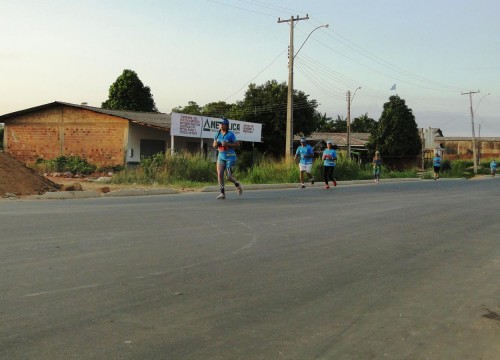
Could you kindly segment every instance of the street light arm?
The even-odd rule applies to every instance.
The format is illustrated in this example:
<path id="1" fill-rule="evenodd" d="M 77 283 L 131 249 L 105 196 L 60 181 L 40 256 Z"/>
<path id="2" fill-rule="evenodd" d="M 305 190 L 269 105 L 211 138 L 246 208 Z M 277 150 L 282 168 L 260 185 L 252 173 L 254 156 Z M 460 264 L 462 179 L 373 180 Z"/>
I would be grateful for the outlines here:
<path id="1" fill-rule="evenodd" d="M 312 33 L 318 29 L 323 27 L 328 28 L 329 26 L 329 24 L 323 24 L 325 25 L 321 25 L 312 30 L 302 44 L 297 52 L 293 56 L 294 59 L 298 54 L 311 35 Z"/>
<path id="2" fill-rule="evenodd" d="M 478 107 L 481 102 L 486 96 L 490 95 L 490 93 L 486 93 L 488 94 L 483 95 L 480 99 L 474 110 L 474 114 L 475 113 Z"/>
<path id="3" fill-rule="evenodd" d="M 359 87 L 356 89 L 355 90 L 352 97 L 351 102 L 351 104 L 354 99 L 356 92 L 362 88 L 360 87 Z"/>

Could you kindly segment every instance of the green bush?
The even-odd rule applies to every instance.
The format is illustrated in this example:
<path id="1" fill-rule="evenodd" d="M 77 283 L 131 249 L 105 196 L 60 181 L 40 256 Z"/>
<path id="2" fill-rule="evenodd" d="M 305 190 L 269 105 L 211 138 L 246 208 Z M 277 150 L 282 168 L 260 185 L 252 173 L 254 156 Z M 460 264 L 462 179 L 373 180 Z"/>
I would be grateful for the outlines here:
<path id="1" fill-rule="evenodd" d="M 43 172 L 69 172 L 72 174 L 78 174 L 87 175 L 91 174 L 95 172 L 97 168 L 95 165 L 89 163 L 85 160 L 77 156 L 61 156 L 51 160 L 38 159 L 35 164 L 35 168 Z"/>

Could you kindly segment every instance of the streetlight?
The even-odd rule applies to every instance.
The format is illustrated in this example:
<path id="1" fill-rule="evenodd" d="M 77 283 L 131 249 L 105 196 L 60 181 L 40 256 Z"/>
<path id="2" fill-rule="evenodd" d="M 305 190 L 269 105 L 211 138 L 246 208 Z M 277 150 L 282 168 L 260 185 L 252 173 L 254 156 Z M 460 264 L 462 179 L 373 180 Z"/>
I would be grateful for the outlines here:
<path id="1" fill-rule="evenodd" d="M 351 99 L 351 95 L 350 90 L 348 90 L 347 95 L 348 108 L 347 117 L 347 158 L 350 159 L 351 157 L 351 142 L 350 117 L 350 112 L 351 104 L 354 99 L 356 92 L 361 89 L 361 87 L 357 87 L 359 88 L 356 88 Z"/>
<path id="2" fill-rule="evenodd" d="M 290 34 L 289 57 L 289 68 L 288 85 L 287 108 L 286 136 L 286 143 L 285 156 L 290 159 L 293 155 L 293 69 L 294 59 L 300 51 L 313 32 L 320 28 L 324 27 L 328 28 L 328 24 L 321 25 L 313 29 L 306 38 L 296 53 L 294 53 L 294 39 L 293 35 L 294 23 L 296 21 L 309 19 L 308 15 L 304 18 L 299 18 L 298 15 L 295 19 L 293 16 L 288 20 L 284 20 L 278 19 L 278 23 L 285 22 L 290 22 Z"/>
<path id="3" fill-rule="evenodd" d="M 317 30 L 322 27 L 327 28 L 329 27 L 329 24 L 324 24 L 317 27 L 311 31 L 302 44 L 299 49 L 295 54 L 293 57 L 295 58 L 298 54 L 302 48 L 313 32 Z"/>
<path id="4" fill-rule="evenodd" d="M 479 105 L 484 98 L 485 97 L 489 95 L 491 95 L 491 93 L 486 93 L 488 94 L 483 95 L 480 99 L 474 110 L 474 114 L 475 113 Z"/>

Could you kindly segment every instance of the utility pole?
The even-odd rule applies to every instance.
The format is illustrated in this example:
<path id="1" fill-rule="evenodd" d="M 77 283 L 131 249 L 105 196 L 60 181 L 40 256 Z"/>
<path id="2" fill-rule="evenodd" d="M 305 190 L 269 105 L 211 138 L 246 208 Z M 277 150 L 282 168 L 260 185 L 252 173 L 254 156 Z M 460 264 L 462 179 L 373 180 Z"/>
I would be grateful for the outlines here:
<path id="1" fill-rule="evenodd" d="M 478 124 L 478 164 L 480 164 L 481 156 L 481 151 L 482 147 L 481 142 L 481 124 Z"/>
<path id="2" fill-rule="evenodd" d="M 347 145 L 347 158 L 351 160 L 351 114 L 350 116 L 351 110 L 351 105 L 355 95 L 357 91 L 361 89 L 361 87 L 357 87 L 359 88 L 356 88 L 351 99 L 351 93 L 349 89 L 346 94 L 346 98 L 348 106 L 347 111 L 347 122 L 346 120 L 347 129 L 346 133 L 347 141 L 346 139 Z"/>
<path id="3" fill-rule="evenodd" d="M 290 41 L 288 57 L 289 60 L 288 65 L 289 70 L 288 73 L 288 91 L 287 110 L 286 133 L 286 147 L 285 152 L 286 158 L 290 159 L 293 155 L 293 72 L 294 50 L 294 30 L 295 22 L 302 20 L 308 20 L 309 18 L 307 13 L 306 17 L 292 16 L 287 20 L 282 20 L 278 17 L 278 23 L 290 22 Z"/>
<path id="4" fill-rule="evenodd" d="M 423 128 L 420 129 L 421 147 L 421 170 L 424 171 L 425 169 L 425 133 Z"/>
<path id="5" fill-rule="evenodd" d="M 461 95 L 469 95 L 470 101 L 471 120 L 472 126 L 472 136 L 473 158 L 474 170 L 474 174 L 477 174 L 478 171 L 477 166 L 476 145 L 475 136 L 474 113 L 472 103 L 472 95 L 480 92 L 480 90 L 474 91 L 470 90 L 472 91 L 466 92 L 467 93 L 462 92 Z"/>
<path id="6" fill-rule="evenodd" d="M 346 95 L 347 103 L 347 120 L 346 124 L 347 126 L 346 130 L 347 154 L 347 158 L 350 159 L 351 157 L 351 139 L 350 132 L 351 134 L 350 127 L 350 118 L 351 98 L 351 94 L 350 90 L 348 90 Z"/>

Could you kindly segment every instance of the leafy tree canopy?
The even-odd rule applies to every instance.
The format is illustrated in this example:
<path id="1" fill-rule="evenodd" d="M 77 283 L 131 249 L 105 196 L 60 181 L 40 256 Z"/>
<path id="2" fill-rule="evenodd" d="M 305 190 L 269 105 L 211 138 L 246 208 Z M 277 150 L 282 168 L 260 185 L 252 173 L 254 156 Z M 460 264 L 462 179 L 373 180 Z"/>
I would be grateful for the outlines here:
<path id="1" fill-rule="evenodd" d="M 229 104 L 223 101 L 218 101 L 220 102 L 212 102 L 203 106 L 202 111 L 202 115 L 210 117 L 223 117 L 221 116 L 232 117 L 228 115 L 232 112 L 233 108 L 237 105 L 233 104 Z"/>
<path id="2" fill-rule="evenodd" d="M 317 131 L 320 132 L 346 133 L 347 129 L 347 120 L 341 116 L 339 115 L 338 114 L 337 119 L 333 120 L 332 118 L 327 118 L 325 114 L 321 120 L 318 127 Z"/>
<path id="3" fill-rule="evenodd" d="M 275 79 L 260 85 L 250 83 L 243 99 L 233 104 L 229 104 L 223 101 L 213 102 L 202 107 L 191 100 L 185 108 L 180 106 L 172 110 L 175 112 L 214 117 L 224 116 L 228 118 L 242 121 L 259 123 L 263 124 L 262 132 L 263 142 L 255 145 L 259 150 L 280 157 L 285 154 L 286 130 L 287 96 L 288 88 L 286 83 L 279 83 Z M 294 134 L 309 135 L 317 129 L 321 116 L 315 111 L 318 105 L 316 100 L 309 100 L 309 96 L 299 90 L 294 90 Z"/>
<path id="4" fill-rule="evenodd" d="M 180 106 L 177 107 L 173 109 L 172 108 L 172 112 L 194 115 L 202 115 L 202 109 L 197 103 L 193 101 L 189 101 L 187 106 L 182 107 Z"/>
<path id="5" fill-rule="evenodd" d="M 353 120 L 351 124 L 351 132 L 366 133 L 370 133 L 374 130 L 377 125 L 377 123 L 374 119 L 370 118 L 369 118 L 367 113 L 365 113 L 365 114 L 358 117 Z"/>
<path id="6" fill-rule="evenodd" d="M 371 135 L 367 146 L 372 154 L 378 149 L 381 153 L 382 157 L 395 163 L 400 159 L 407 157 L 413 157 L 420 153 L 421 147 L 421 143 L 418 131 L 418 127 L 411 109 L 407 107 L 406 102 L 397 95 L 389 97 L 389 101 L 384 104 L 382 113 L 378 123 Z"/>
<path id="7" fill-rule="evenodd" d="M 149 87 L 143 85 L 136 72 L 128 69 L 125 69 L 115 82 L 110 86 L 108 100 L 102 103 L 101 107 L 105 109 L 152 112 L 156 112 L 158 111 Z"/>
<path id="8" fill-rule="evenodd" d="M 245 94 L 244 100 L 238 103 L 234 111 L 242 121 L 254 122 L 263 124 L 262 133 L 263 143 L 256 146 L 263 151 L 278 156 L 283 156 L 285 152 L 287 101 L 288 87 L 286 83 L 279 83 L 275 80 L 271 80 L 262 85 L 250 84 Z M 294 110 L 293 119 L 293 131 L 294 135 L 299 134 L 306 137 L 316 130 L 318 117 L 316 110 L 318 105 L 316 100 L 309 100 L 309 96 L 303 92 L 298 90 L 294 90 L 293 99 Z"/>

